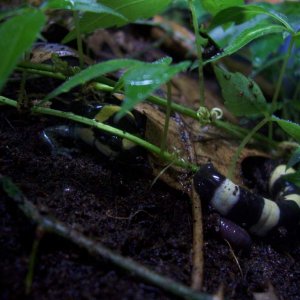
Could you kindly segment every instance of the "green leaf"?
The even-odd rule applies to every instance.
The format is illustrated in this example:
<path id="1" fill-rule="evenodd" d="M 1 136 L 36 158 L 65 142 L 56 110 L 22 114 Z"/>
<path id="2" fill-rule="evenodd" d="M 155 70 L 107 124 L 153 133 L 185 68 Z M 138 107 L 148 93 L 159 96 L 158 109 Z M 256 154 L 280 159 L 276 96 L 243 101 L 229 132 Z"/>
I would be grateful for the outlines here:
<path id="1" fill-rule="evenodd" d="M 115 71 L 120 69 L 133 67 L 135 65 L 140 64 L 140 62 L 136 60 L 126 59 L 115 59 L 117 60 L 112 60 L 93 65 L 87 68 L 82 71 L 71 77 L 61 85 L 49 94 L 45 99 L 48 100 L 62 93 L 68 92 L 71 89 L 78 85 L 84 84 L 93 79 L 103 75 L 107 73 Z"/>
<path id="2" fill-rule="evenodd" d="M 83 12 L 104 13 L 109 15 L 113 15 L 124 20 L 127 20 L 122 15 L 109 7 L 105 5 L 99 3 L 98 4 L 96 0 L 48 0 L 43 4 L 42 8 L 45 9 L 59 9 L 74 10 Z"/>
<path id="3" fill-rule="evenodd" d="M 28 50 L 33 43 L 35 41 L 45 22 L 45 18 L 44 14 L 40 11 L 36 10 L 29 10 L 21 15 L 13 17 L 0 25 L 0 55 L 1 59 L 0 76 L 0 90 L 4 85 L 8 76 L 9 76 L 25 51 Z"/>
<path id="4" fill-rule="evenodd" d="M 286 16 L 282 14 L 277 13 L 276 11 L 265 8 L 261 6 L 253 5 L 245 5 L 241 6 L 230 7 L 225 9 L 219 12 L 213 19 L 211 24 L 211 28 L 218 26 L 223 25 L 227 23 L 232 22 L 236 24 L 239 24 L 251 19 L 256 16 L 262 14 L 267 16 L 273 19 L 273 21 L 279 22 L 288 32 L 294 33 L 294 30 L 288 22 Z"/>
<path id="5" fill-rule="evenodd" d="M 172 66 L 167 65 L 165 60 L 160 62 L 150 63 L 143 63 L 127 71 L 122 78 L 124 83 L 125 91 L 125 99 L 122 105 L 122 109 L 118 115 L 119 118 L 124 115 L 127 110 L 131 110 L 135 105 L 142 101 L 162 85 L 170 80 L 174 76 L 178 73 L 186 70 L 189 66 L 191 62 L 183 62 Z"/>
<path id="6" fill-rule="evenodd" d="M 225 9 L 229 7 L 241 5 L 245 2 L 242 0 L 229 0 L 225 1 L 215 0 L 202 0 L 201 3 L 204 9 L 208 12 L 213 15 L 215 15 L 220 11 Z"/>
<path id="7" fill-rule="evenodd" d="M 218 60 L 223 57 L 230 55 L 236 52 L 245 46 L 252 41 L 256 39 L 264 36 L 269 34 L 280 33 L 286 31 L 286 28 L 280 25 L 276 25 L 267 23 L 264 22 L 264 24 L 260 23 L 255 25 L 252 27 L 247 28 L 241 32 L 238 36 L 233 37 L 233 38 L 224 49 L 224 51 L 219 53 L 219 54 L 214 56 L 208 60 L 205 61 L 205 65 L 206 64 L 210 62 Z"/>
<path id="8" fill-rule="evenodd" d="M 271 64 L 276 62 L 280 59 L 282 60 L 283 56 L 280 57 L 277 52 L 279 47 L 283 42 L 283 36 L 281 35 L 275 34 L 272 34 L 265 36 L 262 38 L 257 39 L 257 40 L 249 45 L 250 51 L 250 58 L 252 62 L 253 68 L 254 66 L 256 73 L 259 67 L 263 69 L 267 67 L 267 64 Z M 274 58 L 270 59 L 270 58 L 274 54 Z"/>
<path id="9" fill-rule="evenodd" d="M 299 1 L 295 2 L 289 1 L 285 1 L 277 5 L 273 6 L 276 11 L 287 16 L 289 24 L 292 26 L 295 32 L 299 30 L 299 22 L 300 8 Z"/>
<path id="10" fill-rule="evenodd" d="M 215 66 L 214 69 L 217 78 L 222 90 L 222 95 L 225 101 L 225 105 L 231 112 L 237 116 L 268 115 L 268 107 L 265 99 L 258 85 L 252 80 L 239 73 L 232 73 L 224 70 Z"/>
<path id="11" fill-rule="evenodd" d="M 114 16 L 105 14 L 101 14 L 101 15 L 89 12 L 85 13 L 80 21 L 80 31 L 83 33 L 89 33 L 99 28 L 104 28 L 116 26 L 121 26 L 129 22 L 133 22 L 138 19 L 147 18 L 151 17 L 160 12 L 164 10 L 171 1 L 172 0 L 151 0 L 153 1 L 145 0 L 102 0 L 98 2 L 112 9 L 120 14 L 128 20 L 123 20 Z M 74 30 L 64 38 L 63 42 L 65 43 L 75 38 L 76 34 Z"/>
<path id="12" fill-rule="evenodd" d="M 296 123 L 287 120 L 276 118 L 278 117 L 272 116 L 272 121 L 276 122 L 281 128 L 293 138 L 299 143 L 300 141 L 300 125 Z"/>
<path id="13" fill-rule="evenodd" d="M 300 187 L 300 172 L 299 170 L 294 173 L 291 173 L 283 176 L 284 179 L 294 184 L 299 187 Z"/>
<path id="14" fill-rule="evenodd" d="M 287 169 L 292 167 L 298 163 L 300 162 L 300 147 L 298 147 L 293 153 L 290 158 L 287 164 Z"/>

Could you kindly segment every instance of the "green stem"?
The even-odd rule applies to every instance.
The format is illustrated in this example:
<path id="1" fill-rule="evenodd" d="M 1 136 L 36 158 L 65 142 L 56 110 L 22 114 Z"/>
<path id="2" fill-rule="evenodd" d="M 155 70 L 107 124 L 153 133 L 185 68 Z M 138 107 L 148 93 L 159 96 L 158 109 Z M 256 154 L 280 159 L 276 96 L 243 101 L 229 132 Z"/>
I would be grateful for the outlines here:
<path id="1" fill-rule="evenodd" d="M 56 73 L 53 67 L 49 65 L 41 64 L 36 64 L 28 62 L 23 62 L 18 65 L 22 71 L 25 67 L 28 72 L 59 79 L 66 80 L 68 77 L 60 73 Z M 236 125 L 226 122 L 218 120 L 213 124 L 217 127 L 225 130 L 231 134 L 235 137 L 240 139 L 244 137 L 249 131 L 246 129 Z M 94 85 L 95 89 L 100 90 L 107 92 L 113 92 L 116 82 L 103 76 L 99 77 Z M 171 102 L 171 109 L 176 112 L 192 118 L 198 120 L 197 112 L 190 108 Z M 163 107 L 167 107 L 167 100 L 163 98 L 156 96 L 151 95 L 146 100 L 152 103 Z M 270 143 L 270 147 L 276 147 L 277 143 L 269 139 L 264 136 L 259 134 L 256 134 L 252 137 L 262 144 L 266 144 Z"/>
<path id="2" fill-rule="evenodd" d="M 34 273 L 34 269 L 36 261 L 37 254 L 41 239 L 42 239 L 43 235 L 43 231 L 39 226 L 36 230 L 36 238 L 34 239 L 32 247 L 29 261 L 29 265 L 27 274 L 25 280 L 25 294 L 28 295 L 30 294 L 33 280 Z"/>
<path id="3" fill-rule="evenodd" d="M 202 44 L 201 40 L 202 40 L 199 33 L 199 26 L 196 11 L 194 4 L 194 0 L 189 0 L 189 7 L 192 15 L 192 19 L 193 25 L 196 41 L 196 45 L 198 61 L 198 66 L 199 86 L 200 102 L 200 106 L 204 106 L 205 104 L 204 82 L 203 67 L 202 48 Z"/>
<path id="4" fill-rule="evenodd" d="M 25 86 L 26 86 L 27 72 L 25 69 L 22 73 L 22 76 L 20 86 L 20 90 L 18 98 L 19 107 L 27 107 L 26 95 Z"/>
<path id="5" fill-rule="evenodd" d="M 67 119 L 87 125 L 93 127 L 95 127 L 101 130 L 109 133 L 116 136 L 127 139 L 155 154 L 159 156 L 163 159 L 169 162 L 172 162 L 176 165 L 185 169 L 190 170 L 195 172 L 200 168 L 195 165 L 188 162 L 183 161 L 177 158 L 175 154 L 170 153 L 166 151 L 162 152 L 160 148 L 136 136 L 111 126 L 84 117 L 67 112 L 63 112 L 58 110 L 36 106 L 32 108 L 32 112 L 35 113 L 44 114 Z M 17 106 L 17 102 L 6 97 L 0 96 L 0 103 L 16 107 Z"/>
<path id="6" fill-rule="evenodd" d="M 19 71 L 23 72 L 25 71 L 29 73 L 38 75 L 45 76 L 53 78 L 62 80 L 66 80 L 66 76 L 60 73 L 48 71 L 32 69 L 28 68 L 17 67 L 16 70 Z"/>
<path id="7" fill-rule="evenodd" d="M 298 96 L 300 92 L 300 80 L 297 84 L 294 94 L 292 98 L 292 101 L 296 101 Z"/>
<path id="8" fill-rule="evenodd" d="M 279 96 L 279 94 L 282 84 L 286 68 L 288 61 L 291 55 L 291 52 L 293 47 L 294 41 L 293 37 L 292 37 L 289 44 L 288 48 L 287 53 L 283 61 L 278 80 L 276 84 L 275 91 L 272 100 L 272 110 L 271 108 L 272 114 L 275 110 L 277 105 L 277 101 Z M 272 121 L 269 124 L 269 139 L 272 139 L 273 131 Z"/>
<path id="9" fill-rule="evenodd" d="M 84 66 L 83 54 L 82 39 L 80 30 L 79 17 L 79 13 L 78 11 L 74 11 L 73 16 L 74 16 L 75 26 L 76 35 L 77 41 L 77 47 L 79 55 L 79 59 L 80 67 L 82 70 Z"/>
<path id="10" fill-rule="evenodd" d="M 270 121 L 270 117 L 266 117 L 257 124 L 248 134 L 243 140 L 240 144 L 238 148 L 234 154 L 231 160 L 231 163 L 229 167 L 227 177 L 232 180 L 234 176 L 233 177 L 235 167 L 236 167 L 237 162 L 242 150 L 243 150 L 246 145 L 257 131 Z"/>
<path id="11" fill-rule="evenodd" d="M 161 153 L 163 153 L 166 149 L 166 144 L 168 132 L 170 116 L 171 114 L 171 106 L 172 102 L 171 95 L 171 84 L 169 81 L 167 84 L 167 106 L 165 118 L 165 122 L 164 126 L 163 135 L 161 143 Z"/>

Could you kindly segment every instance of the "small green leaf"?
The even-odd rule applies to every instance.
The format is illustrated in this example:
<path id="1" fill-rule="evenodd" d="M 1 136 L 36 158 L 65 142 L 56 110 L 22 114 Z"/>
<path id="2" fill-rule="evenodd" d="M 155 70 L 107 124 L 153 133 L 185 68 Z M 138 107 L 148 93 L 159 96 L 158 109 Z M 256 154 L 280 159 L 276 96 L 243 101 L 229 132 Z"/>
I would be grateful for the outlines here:
<path id="1" fill-rule="evenodd" d="M 170 66 L 166 64 L 166 61 L 159 63 L 158 62 L 152 63 L 143 63 L 127 71 L 122 78 L 124 83 L 125 91 L 125 99 L 123 102 L 122 109 L 118 115 L 120 117 L 124 115 L 127 110 L 131 110 L 136 104 L 142 101 L 162 85 L 170 80 L 174 76 L 178 73 L 186 70 L 189 66 L 191 62 L 183 62 L 176 65 L 172 65 Z"/>
<path id="2" fill-rule="evenodd" d="M 298 163 L 300 162 L 300 147 L 298 147 L 293 153 L 290 158 L 287 164 L 287 168 L 291 168 L 292 167 Z"/>
<path id="3" fill-rule="evenodd" d="M 225 101 L 225 105 L 231 112 L 237 116 L 268 115 L 268 107 L 265 99 L 258 85 L 252 80 L 239 73 L 232 73 L 224 70 L 215 66 L 214 69 L 217 78 L 222 90 L 222 95 Z"/>
<path id="4" fill-rule="evenodd" d="M 215 0 L 202 0 L 201 3 L 204 9 L 208 12 L 213 15 L 215 15 L 220 11 L 225 9 L 229 7 L 241 5 L 245 2 L 242 0 L 229 0 L 225 1 Z"/>
<path id="5" fill-rule="evenodd" d="M 53 98 L 62 93 L 68 92 L 71 89 L 78 85 L 84 84 L 93 79 L 103 75 L 107 73 L 115 71 L 120 69 L 133 67 L 135 65 L 140 63 L 139 61 L 128 59 L 115 59 L 117 60 L 112 60 L 93 65 L 87 68 L 82 71 L 71 77 L 61 85 L 49 94 L 45 99 L 48 100 Z"/>
<path id="6" fill-rule="evenodd" d="M 299 143 L 300 141 L 300 125 L 299 125 L 296 123 L 287 120 L 276 118 L 278 117 L 272 116 L 272 121 L 276 122 L 281 128 L 293 138 Z"/>
<path id="7" fill-rule="evenodd" d="M 153 1 L 145 0 L 102 0 L 98 2 L 105 6 L 109 7 L 120 14 L 126 18 L 126 20 L 118 18 L 114 16 L 105 14 L 101 14 L 101 15 L 90 12 L 85 13 L 81 19 L 79 24 L 81 33 L 89 33 L 99 28 L 104 28 L 116 26 L 121 26 L 129 22 L 133 22 L 138 19 L 147 18 L 151 17 L 165 9 L 172 0 L 151 0 Z M 63 42 L 65 43 L 75 38 L 76 34 L 74 30 L 64 38 Z"/>
<path id="8" fill-rule="evenodd" d="M 109 15 L 113 15 L 124 20 L 127 20 L 122 15 L 109 7 L 99 3 L 98 4 L 96 0 L 48 0 L 43 4 L 42 8 L 45 9 L 57 9 L 74 10 L 83 12 L 104 13 Z"/>
<path id="9" fill-rule="evenodd" d="M 299 187 L 300 187 L 300 172 L 299 170 L 294 173 L 291 173 L 283 176 L 284 179 L 294 184 Z"/>
<path id="10" fill-rule="evenodd" d="M 206 64 L 210 62 L 218 60 L 223 57 L 230 55 L 236 52 L 245 46 L 252 41 L 256 39 L 264 36 L 269 34 L 280 33 L 286 31 L 286 28 L 280 25 L 276 25 L 267 23 L 264 22 L 264 24 L 260 23 L 253 26 L 254 27 L 247 28 L 244 30 L 238 35 L 234 37 L 233 38 L 224 49 L 224 51 L 219 53 L 219 54 L 214 56 L 208 60 L 205 61 L 205 65 Z"/>
<path id="11" fill-rule="evenodd" d="M 13 70 L 16 65 L 21 57 L 30 47 L 36 39 L 43 26 L 45 22 L 45 18 L 44 14 L 40 11 L 36 10 L 28 10 L 21 15 L 13 17 L 0 25 L 0 55 L 1 59 L 0 76 L 0 91 L 5 83 L 7 78 Z"/>
<path id="12" fill-rule="evenodd" d="M 267 16 L 271 18 L 275 21 L 280 23 L 288 32 L 294 33 L 294 31 L 290 24 L 289 24 L 285 15 L 277 13 L 278 12 L 260 6 L 254 5 L 245 5 L 241 6 L 230 7 L 225 9 L 219 12 L 213 19 L 211 24 L 211 28 L 218 26 L 223 25 L 227 23 L 232 22 L 236 24 L 239 24 L 251 19 L 256 16 L 262 14 Z"/>

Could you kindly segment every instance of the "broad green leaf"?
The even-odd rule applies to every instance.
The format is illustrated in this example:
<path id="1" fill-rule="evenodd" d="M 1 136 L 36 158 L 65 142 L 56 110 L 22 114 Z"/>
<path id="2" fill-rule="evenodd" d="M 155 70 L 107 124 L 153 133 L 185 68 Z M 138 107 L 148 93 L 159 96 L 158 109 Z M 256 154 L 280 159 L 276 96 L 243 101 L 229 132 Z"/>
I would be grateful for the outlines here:
<path id="1" fill-rule="evenodd" d="M 218 13 L 213 19 L 211 24 L 211 28 L 225 24 L 231 22 L 238 24 L 242 23 L 256 16 L 261 14 L 266 15 L 271 18 L 275 21 L 281 23 L 282 27 L 283 25 L 288 32 L 294 33 L 293 29 L 287 20 L 287 17 L 282 14 L 280 14 L 275 11 L 265 8 L 261 6 L 253 5 L 246 5 L 242 6 L 229 7 L 223 10 Z"/>
<path id="2" fill-rule="evenodd" d="M 112 72 L 120 69 L 133 67 L 135 65 L 140 64 L 140 62 L 135 60 L 127 59 L 115 59 L 117 60 L 112 60 L 93 65 L 87 68 L 82 71 L 71 77 L 61 85 L 49 94 L 46 98 L 48 100 L 53 98 L 62 93 L 67 92 L 76 86 L 87 83 L 89 81 L 110 72 Z"/>
<path id="3" fill-rule="evenodd" d="M 273 116 L 272 119 L 272 121 L 276 122 L 281 128 L 299 143 L 300 141 L 300 125 L 296 123 L 287 120 L 276 118 L 278 117 Z"/>
<path id="4" fill-rule="evenodd" d="M 127 20 L 121 14 L 115 11 L 109 7 L 100 3 L 99 2 L 98 4 L 96 0 L 48 0 L 43 4 L 42 8 L 45 9 L 58 9 L 75 10 L 83 12 L 104 13 L 108 15 L 113 15 L 124 20 Z"/>
<path id="5" fill-rule="evenodd" d="M 232 73 L 224 70 L 215 66 L 214 69 L 217 78 L 222 90 L 222 95 L 225 101 L 225 105 L 231 112 L 237 116 L 268 115 L 268 107 L 265 99 L 259 87 L 253 80 L 246 77 L 240 73 Z"/>
<path id="6" fill-rule="evenodd" d="M 287 168 L 293 167 L 295 165 L 300 162 L 300 147 L 298 147 L 292 154 L 287 164 Z"/>
<path id="7" fill-rule="evenodd" d="M 125 93 L 125 99 L 123 102 L 122 109 L 118 117 L 124 115 L 127 110 L 131 110 L 136 104 L 142 101 L 162 85 L 169 81 L 176 74 L 185 70 L 190 66 L 190 62 L 184 62 L 174 65 L 169 66 L 164 61 L 160 63 L 144 63 L 140 64 L 129 70 L 125 73 L 122 79 L 124 83 Z"/>
<path id="8" fill-rule="evenodd" d="M 83 33 L 89 33 L 99 28 L 104 28 L 116 26 L 121 26 L 129 22 L 133 22 L 138 19 L 147 18 L 151 17 L 165 9 L 172 0 L 112 0 L 102 0 L 98 2 L 112 9 L 120 14 L 128 20 L 123 20 L 117 17 L 111 15 L 103 14 L 90 13 L 90 12 L 85 13 L 80 21 L 80 31 Z M 74 30 L 64 38 L 63 43 L 67 42 L 75 38 L 76 34 Z"/>
<path id="9" fill-rule="evenodd" d="M 252 41 L 256 39 L 264 36 L 269 34 L 280 33 L 286 31 L 286 28 L 280 25 L 277 25 L 265 23 L 263 24 L 259 23 L 252 27 L 248 28 L 247 28 L 241 32 L 238 36 L 234 37 L 233 40 L 228 43 L 228 46 L 225 47 L 223 52 L 221 52 L 208 60 L 204 62 L 206 64 L 210 62 L 218 60 L 223 57 L 230 55 L 236 52 L 248 44 Z"/>
<path id="10" fill-rule="evenodd" d="M 28 10 L 28 11 L 18 16 L 13 17 L 0 25 L 0 55 L 1 59 L 0 70 L 0 91 L 3 86 L 7 78 L 13 70 L 23 54 L 28 50 L 33 43 L 35 41 L 45 22 L 45 18 L 44 14 L 40 11 L 36 10 Z"/>
<path id="11" fill-rule="evenodd" d="M 229 0 L 225 1 L 215 0 L 202 0 L 201 3 L 204 9 L 208 12 L 213 15 L 216 15 L 218 12 L 230 7 L 244 4 L 244 1 L 242 0 Z"/>

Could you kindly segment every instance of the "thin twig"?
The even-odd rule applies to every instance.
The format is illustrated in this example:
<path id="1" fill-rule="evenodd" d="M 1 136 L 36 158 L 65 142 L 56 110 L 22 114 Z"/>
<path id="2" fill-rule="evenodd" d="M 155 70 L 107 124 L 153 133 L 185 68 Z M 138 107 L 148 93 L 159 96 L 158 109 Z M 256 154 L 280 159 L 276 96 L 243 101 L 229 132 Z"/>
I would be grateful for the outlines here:
<path id="1" fill-rule="evenodd" d="M 167 85 L 167 107 L 166 111 L 164 127 L 162 140 L 161 143 L 161 152 L 163 153 L 166 149 L 167 140 L 169 127 L 169 123 L 171 114 L 171 108 L 172 100 L 171 87 L 172 87 L 170 82 L 168 82 Z"/>
<path id="2" fill-rule="evenodd" d="M 2 184 L 4 190 L 12 200 L 16 203 L 19 208 L 29 219 L 33 221 L 46 232 L 52 233 L 62 237 L 87 251 L 91 255 L 96 258 L 102 257 L 117 267 L 126 271 L 135 276 L 179 297 L 195 300 L 213 300 L 213 296 L 206 294 L 197 292 L 184 285 L 164 276 L 160 275 L 138 263 L 129 258 L 124 257 L 112 251 L 101 244 L 87 237 L 81 233 L 67 226 L 63 223 L 51 217 L 40 214 L 36 207 L 26 198 L 16 185 L 14 185 L 10 179 L 4 176 L 0 175 L 0 181 Z"/>
<path id="3" fill-rule="evenodd" d="M 190 188 L 188 193 L 191 200 L 192 211 L 193 225 L 193 231 L 192 262 L 192 266 L 191 287 L 196 290 L 201 290 L 203 282 L 204 266 L 203 243 L 203 232 L 202 209 L 201 202 L 197 193 L 194 188 L 193 182 L 190 183 Z M 188 155 L 189 161 L 191 163 L 196 163 L 197 161 L 194 144 L 191 141 L 190 135 L 183 120 L 179 114 L 175 114 L 177 124 L 181 127 L 181 138 Z"/>
<path id="4" fill-rule="evenodd" d="M 195 190 L 193 184 L 190 193 L 190 197 L 192 202 L 193 224 L 193 263 L 192 278 L 192 282 L 191 287 L 196 290 L 200 290 L 202 288 L 204 271 L 203 236 L 203 231 L 202 210 L 201 203 L 198 195 Z"/>

